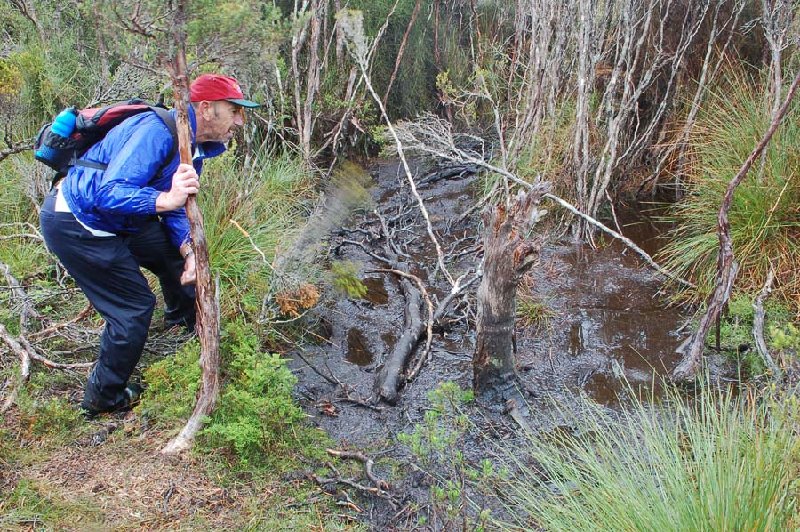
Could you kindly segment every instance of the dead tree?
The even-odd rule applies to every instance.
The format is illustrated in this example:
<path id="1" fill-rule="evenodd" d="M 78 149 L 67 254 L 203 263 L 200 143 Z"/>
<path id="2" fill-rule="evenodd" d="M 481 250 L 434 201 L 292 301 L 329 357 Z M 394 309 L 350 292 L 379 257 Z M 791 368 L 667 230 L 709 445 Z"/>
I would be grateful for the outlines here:
<path id="1" fill-rule="evenodd" d="M 509 382 L 515 375 L 513 336 L 516 307 L 516 291 L 518 282 L 537 257 L 539 245 L 526 239 L 529 230 L 545 212 L 537 207 L 547 188 L 545 184 L 539 184 L 526 192 L 520 191 L 510 208 L 501 203 L 484 212 L 484 254 L 483 277 L 477 292 L 477 333 L 476 348 L 473 359 L 474 387 L 479 392 L 489 391 Z"/>
<path id="2" fill-rule="evenodd" d="M 202 216 L 195 197 L 189 197 L 186 207 L 196 261 L 197 283 L 197 328 L 201 346 L 200 364 L 202 369 L 202 380 L 201 387 L 193 413 L 179 434 L 160 451 L 165 454 L 177 454 L 190 447 L 194 438 L 215 406 L 219 392 L 219 348 L 220 332 L 218 303 L 215 286 L 211 277 L 209 257 Z M 185 1 L 179 1 L 176 15 L 175 36 L 176 52 L 172 72 L 173 83 L 175 88 L 179 150 L 181 162 L 191 164 L 192 158 L 188 116 L 189 88 L 186 65 L 185 48 Z"/>

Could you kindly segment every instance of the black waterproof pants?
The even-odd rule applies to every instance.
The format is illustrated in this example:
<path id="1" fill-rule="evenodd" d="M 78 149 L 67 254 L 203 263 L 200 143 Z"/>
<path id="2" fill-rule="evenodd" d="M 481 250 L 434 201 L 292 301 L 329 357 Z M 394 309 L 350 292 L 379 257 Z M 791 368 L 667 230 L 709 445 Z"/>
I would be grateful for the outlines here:
<path id="1" fill-rule="evenodd" d="M 140 265 L 153 272 L 159 278 L 165 301 L 165 321 L 167 325 L 180 324 L 193 327 L 195 318 L 194 299 L 194 287 L 182 287 L 179 281 L 184 262 L 177 249 L 172 245 L 162 224 L 154 217 L 146 222 L 139 233 L 128 236 L 97 237 L 92 234 L 81 225 L 72 214 L 54 211 L 56 192 L 55 188 L 46 198 L 40 213 L 42 234 L 49 250 L 55 254 L 92 304 L 107 323 L 101 337 L 99 356 L 87 383 L 82 406 L 87 409 L 99 412 L 113 410 L 125 400 L 124 389 L 142 353 L 156 301 L 140 269 Z"/>

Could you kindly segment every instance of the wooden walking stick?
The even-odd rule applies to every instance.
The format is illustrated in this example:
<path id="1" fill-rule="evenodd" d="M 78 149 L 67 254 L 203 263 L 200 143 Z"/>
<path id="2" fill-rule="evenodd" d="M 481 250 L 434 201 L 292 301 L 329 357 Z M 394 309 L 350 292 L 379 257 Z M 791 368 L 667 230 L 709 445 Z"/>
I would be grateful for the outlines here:
<path id="1" fill-rule="evenodd" d="M 190 225 L 190 231 L 196 263 L 196 296 L 197 318 L 196 328 L 201 344 L 200 364 L 202 371 L 202 384 L 193 413 L 179 434 L 161 450 L 161 454 L 176 454 L 190 448 L 196 434 L 202 427 L 205 417 L 211 414 L 218 398 L 219 390 L 219 339 L 220 335 L 219 310 L 215 287 L 211 277 L 208 250 L 203 225 L 203 220 L 195 196 L 191 194 L 185 206 Z M 189 104 L 189 88 L 185 52 L 185 25 L 186 19 L 185 0 L 179 0 L 177 7 L 174 29 L 176 52 L 170 70 L 176 101 L 176 119 L 181 163 L 191 164 L 189 121 L 187 109 Z"/>

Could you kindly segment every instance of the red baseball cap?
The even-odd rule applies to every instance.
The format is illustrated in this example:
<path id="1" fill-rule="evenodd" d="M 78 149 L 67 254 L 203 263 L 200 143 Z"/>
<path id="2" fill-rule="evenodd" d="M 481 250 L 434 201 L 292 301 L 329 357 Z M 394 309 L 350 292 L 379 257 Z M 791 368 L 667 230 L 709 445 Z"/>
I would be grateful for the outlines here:
<path id="1" fill-rule="evenodd" d="M 240 106 L 250 108 L 260 107 L 260 104 L 244 99 L 242 91 L 238 83 L 234 78 L 216 74 L 203 74 L 194 80 L 190 88 L 190 99 L 192 102 L 225 100 Z"/>

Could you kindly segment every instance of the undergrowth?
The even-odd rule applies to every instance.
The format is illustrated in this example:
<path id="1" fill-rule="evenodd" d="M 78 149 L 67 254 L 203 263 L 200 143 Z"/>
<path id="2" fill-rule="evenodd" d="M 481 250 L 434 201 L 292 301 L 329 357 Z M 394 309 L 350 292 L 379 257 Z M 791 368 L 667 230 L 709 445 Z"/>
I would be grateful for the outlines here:
<path id="1" fill-rule="evenodd" d="M 701 301 L 713 290 L 719 244 L 717 233 L 717 217 L 726 188 L 769 126 L 770 114 L 763 97 L 762 84 L 744 77 L 730 76 L 727 81 L 718 86 L 699 115 L 691 142 L 694 159 L 685 197 L 675 205 L 672 218 L 678 223 L 670 241 L 661 254 L 667 268 L 697 283 L 698 289 L 684 292 L 684 297 L 697 302 Z M 783 121 L 764 153 L 756 162 L 735 192 L 728 216 L 734 253 L 740 268 L 736 281 L 735 290 L 751 294 L 757 293 L 763 285 L 770 267 L 776 271 L 775 293 L 796 307 L 800 297 L 800 279 L 795 273 L 800 265 L 800 251 L 798 247 L 800 187 L 793 177 L 800 164 L 800 124 L 796 104 Z"/>
<path id="2" fill-rule="evenodd" d="M 705 391 L 693 400 L 672 395 L 667 409 L 635 401 L 614 416 L 595 405 L 589 405 L 589 415 L 582 416 L 575 431 L 530 434 L 522 448 L 500 450 L 515 472 L 502 488 L 510 520 L 497 524 L 507 529 L 586 530 L 788 530 L 797 527 L 797 442 L 792 427 L 799 421 L 797 397 L 757 399 L 747 394 L 736 395 L 723 391 Z"/>
<path id="3" fill-rule="evenodd" d="M 269 158 L 265 156 L 254 161 L 248 169 L 243 169 L 231 154 L 208 162 L 204 170 L 200 198 L 212 269 L 221 279 L 221 303 L 223 315 L 227 317 L 238 316 L 257 320 L 265 294 L 269 293 L 274 282 L 271 265 L 277 248 L 291 236 L 295 228 L 301 225 L 306 214 L 303 199 L 307 197 L 313 183 L 306 168 L 297 160 L 285 156 Z"/>
<path id="4" fill-rule="evenodd" d="M 211 453 L 220 449 L 240 467 L 289 467 L 293 456 L 310 456 L 318 452 L 318 446 L 322 441 L 322 434 L 304 423 L 305 415 L 290 395 L 296 379 L 279 355 L 263 352 L 253 327 L 240 322 L 233 321 L 227 324 L 221 338 L 222 379 L 223 385 L 218 403 L 198 441 L 201 451 Z M 178 426 L 183 423 L 191 411 L 200 379 L 199 364 L 199 345 L 196 341 L 185 345 L 177 355 L 155 363 L 145 370 L 144 377 L 148 387 L 140 407 L 143 416 L 152 417 L 161 427 Z"/>
<path id="5" fill-rule="evenodd" d="M 437 530 L 463 529 L 484 530 L 492 512 L 469 499 L 471 493 L 481 492 L 485 481 L 499 473 L 487 458 L 476 464 L 468 460 L 463 451 L 467 437 L 475 428 L 465 408 L 475 400 L 472 390 L 463 390 L 454 382 L 444 382 L 427 394 L 431 406 L 425 411 L 423 420 L 415 425 L 412 431 L 398 434 L 398 441 L 406 446 L 418 464 L 416 468 L 431 479 L 429 512 L 419 514 L 419 526 L 428 525 Z"/>

